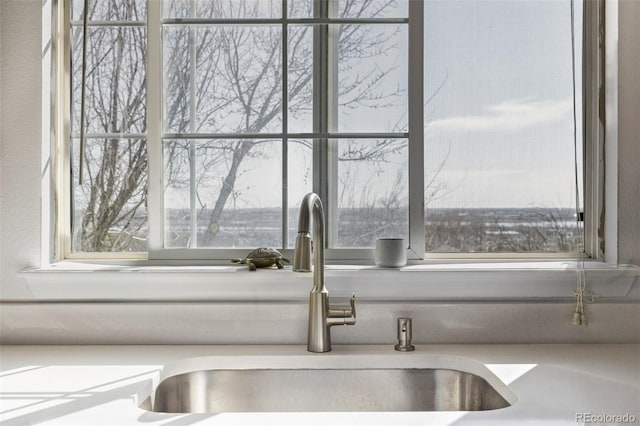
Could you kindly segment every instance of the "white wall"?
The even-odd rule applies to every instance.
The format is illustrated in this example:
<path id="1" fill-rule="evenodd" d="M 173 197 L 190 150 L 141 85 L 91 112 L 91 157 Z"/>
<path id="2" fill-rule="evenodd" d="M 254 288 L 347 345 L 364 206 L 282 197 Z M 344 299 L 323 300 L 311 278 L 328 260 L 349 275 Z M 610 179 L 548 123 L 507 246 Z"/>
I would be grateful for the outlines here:
<path id="1" fill-rule="evenodd" d="M 0 0 L 0 53 L 2 60 L 0 74 L 0 236 L 1 257 L 0 262 L 0 289 L 2 299 L 28 296 L 24 283 L 15 274 L 26 266 L 39 264 L 40 247 L 41 109 L 41 17 L 44 2 L 38 0 Z"/>
<path id="2" fill-rule="evenodd" d="M 42 134 L 41 124 L 42 58 L 44 48 L 41 17 L 43 8 L 48 6 L 50 1 L 34 0 L 0 0 L 0 300 L 27 300 L 31 298 L 25 281 L 16 274 L 27 266 L 36 266 L 40 263 L 41 180 L 46 164 L 41 158 Z M 640 180 L 638 163 L 640 159 L 640 119 L 640 81 L 637 77 L 640 66 L 640 0 L 620 0 L 620 33 L 619 158 L 619 222 L 618 255 L 620 262 L 640 265 Z M 37 319 L 31 315 L 11 317 L 12 312 L 24 311 L 25 307 L 4 305 L 3 326 L 8 323 L 18 328 L 41 327 L 50 320 L 56 322 L 55 308 L 47 315 L 48 308 L 37 305 L 26 307 L 27 311 L 38 310 Z M 74 322 L 106 321 L 107 317 L 89 319 L 84 312 Z M 12 340 L 19 341 L 21 335 L 11 328 Z M 623 320 L 621 323 L 633 328 L 635 323 Z M 24 321 L 34 318 L 31 325 Z"/>

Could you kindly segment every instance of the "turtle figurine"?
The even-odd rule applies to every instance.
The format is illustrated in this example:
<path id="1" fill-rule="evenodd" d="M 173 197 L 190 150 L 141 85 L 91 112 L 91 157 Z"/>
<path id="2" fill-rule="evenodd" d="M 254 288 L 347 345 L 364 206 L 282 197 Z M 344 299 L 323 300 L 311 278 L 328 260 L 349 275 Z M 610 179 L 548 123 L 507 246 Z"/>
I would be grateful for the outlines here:
<path id="1" fill-rule="evenodd" d="M 284 267 L 283 262 L 290 263 L 288 259 L 284 258 L 280 252 L 272 248 L 257 248 L 249 253 L 246 257 L 241 259 L 239 258 L 230 260 L 232 263 L 243 264 L 247 264 L 250 271 L 256 271 L 256 268 L 264 268 L 271 267 L 275 265 L 278 269 L 282 269 Z"/>

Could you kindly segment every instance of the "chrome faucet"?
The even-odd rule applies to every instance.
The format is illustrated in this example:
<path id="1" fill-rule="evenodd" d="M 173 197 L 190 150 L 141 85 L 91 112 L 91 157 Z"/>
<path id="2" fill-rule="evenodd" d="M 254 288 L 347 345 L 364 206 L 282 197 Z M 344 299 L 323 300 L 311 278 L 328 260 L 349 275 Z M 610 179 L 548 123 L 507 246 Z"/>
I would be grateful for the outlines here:
<path id="1" fill-rule="evenodd" d="M 311 258 L 312 244 L 310 229 L 311 216 L 313 216 L 315 247 L 313 251 L 313 285 L 309 298 L 309 315 L 307 351 L 312 352 L 327 352 L 331 350 L 330 327 L 334 325 L 352 325 L 356 323 L 355 300 L 355 293 L 350 300 L 350 306 L 338 307 L 329 306 L 328 291 L 325 286 L 324 277 L 325 258 L 324 253 L 325 238 L 324 231 L 324 214 L 322 202 L 317 194 L 309 193 L 303 198 L 300 208 L 298 228 L 293 266 L 294 272 L 310 272 L 312 268 Z"/>

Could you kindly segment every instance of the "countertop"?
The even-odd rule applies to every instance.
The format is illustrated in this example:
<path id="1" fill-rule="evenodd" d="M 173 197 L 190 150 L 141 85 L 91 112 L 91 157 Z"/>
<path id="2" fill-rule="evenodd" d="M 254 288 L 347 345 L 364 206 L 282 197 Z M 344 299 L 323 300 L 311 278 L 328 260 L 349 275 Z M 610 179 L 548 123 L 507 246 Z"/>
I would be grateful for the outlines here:
<path id="1" fill-rule="evenodd" d="M 443 425 L 474 424 L 497 425 L 545 424 L 564 425 L 597 424 L 640 424 L 640 345 L 416 345 L 416 352 L 404 353 L 394 351 L 392 346 L 372 346 L 364 345 L 336 346 L 328 354 L 308 354 L 304 346 L 4 346 L 0 348 L 0 423 L 5 426 L 42 424 L 51 425 L 276 425 Z M 450 358 L 473 360 L 484 365 L 507 386 L 517 399 L 513 405 L 505 409 L 477 412 L 316 413 L 250 413 L 182 414 L 151 413 L 138 407 L 151 388 L 152 381 L 158 381 L 165 365 L 186 365 L 184 359 L 202 359 L 202 357 L 227 365 L 236 363 L 240 369 L 266 360 L 269 365 L 280 362 L 323 365 L 349 363 L 355 360 L 373 360 L 388 362 L 390 367 Z"/>

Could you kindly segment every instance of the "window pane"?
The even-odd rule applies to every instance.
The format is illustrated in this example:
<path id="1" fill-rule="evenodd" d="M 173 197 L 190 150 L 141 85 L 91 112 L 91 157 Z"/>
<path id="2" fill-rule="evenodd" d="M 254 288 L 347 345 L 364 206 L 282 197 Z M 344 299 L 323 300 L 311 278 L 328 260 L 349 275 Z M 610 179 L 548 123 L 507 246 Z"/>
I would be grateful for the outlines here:
<path id="1" fill-rule="evenodd" d="M 85 107 L 87 133 L 146 133 L 146 30 L 141 27 L 115 27 L 92 27 L 88 29 Z M 72 133 L 77 134 L 80 130 L 82 75 L 82 28 L 75 26 L 72 30 Z"/>
<path id="2" fill-rule="evenodd" d="M 407 116 L 408 105 L 407 84 L 408 69 L 406 25 L 329 25 L 330 31 L 340 37 L 340 41 L 333 50 L 339 61 L 328 60 L 329 105 L 332 110 L 328 113 L 332 120 L 331 129 L 343 132 L 406 132 L 408 127 Z M 313 48 L 314 26 L 310 25 L 290 26 L 289 37 L 289 63 L 288 82 L 289 104 L 289 132 L 311 132 L 313 128 Z"/>
<path id="3" fill-rule="evenodd" d="M 288 226 L 289 230 L 288 241 L 288 248 L 294 248 L 298 229 L 298 220 L 301 201 L 306 194 L 313 191 L 313 140 L 290 140 L 288 147 L 288 180 L 287 184 L 288 196 Z"/>
<path id="4" fill-rule="evenodd" d="M 164 140 L 164 179 L 165 247 L 241 247 L 245 248 L 268 247 L 282 247 L 282 142 L 269 140 L 222 140 L 204 141 Z"/>
<path id="5" fill-rule="evenodd" d="M 312 18 L 314 13 L 313 6 L 313 0 L 288 0 L 288 18 Z"/>
<path id="6" fill-rule="evenodd" d="M 146 209 L 147 163 L 146 141 L 139 139 L 87 139 L 85 149 L 85 159 L 82 185 L 78 184 L 79 152 L 79 139 L 74 139 L 71 146 L 73 167 L 72 178 L 73 211 L 72 222 L 72 252 L 143 252 L 147 250 L 147 213 Z"/>
<path id="7" fill-rule="evenodd" d="M 408 127 L 407 115 L 408 107 L 407 85 L 408 81 L 408 42 L 406 25 L 350 25 L 330 25 L 330 31 L 335 31 L 339 34 L 337 71 L 338 77 L 336 92 L 337 118 L 338 122 L 337 129 L 342 132 L 406 132 Z"/>
<path id="8" fill-rule="evenodd" d="M 290 26 L 288 36 L 288 92 L 289 96 L 288 103 L 288 131 L 294 133 L 313 132 L 313 26 Z"/>
<path id="9" fill-rule="evenodd" d="M 195 98 L 193 103 L 191 90 L 192 86 L 192 72 L 193 64 L 190 47 L 190 27 L 166 26 L 163 29 L 164 64 L 163 87 L 164 102 L 163 115 L 163 126 L 165 132 L 178 133 L 185 133 L 196 127 L 195 121 L 192 122 L 192 114 L 195 109 Z"/>
<path id="10" fill-rule="evenodd" d="M 444 252 L 545 252 L 568 251 L 576 249 L 573 110 L 570 2 L 493 0 L 489 1 L 425 1 L 425 154 L 426 250 Z M 576 22 L 576 38 L 582 33 L 580 10 Z M 581 105 L 579 74 L 576 105 Z M 581 71 L 582 67 L 578 54 L 576 68 Z"/>
<path id="11" fill-rule="evenodd" d="M 163 0 L 164 18 L 230 18 L 245 19 L 268 18 L 277 18 L 281 17 L 282 9 L 282 0 Z"/>
<path id="12" fill-rule="evenodd" d="M 408 0 L 338 0 L 336 4 L 337 9 L 329 11 L 329 16 L 336 18 L 408 18 Z M 288 16 L 291 18 L 312 18 L 314 13 L 313 6 L 313 0 L 288 0 Z"/>
<path id="13" fill-rule="evenodd" d="M 147 12 L 146 7 L 146 0 L 112 0 L 108 1 L 100 0 L 89 0 L 89 20 L 94 21 L 145 21 Z M 71 0 L 71 20 L 83 20 L 83 8 L 84 0 Z"/>
<path id="14" fill-rule="evenodd" d="M 165 97 L 164 114 L 165 130 L 170 133 L 261 133 L 282 131 L 281 105 L 282 101 L 282 52 L 281 27 L 236 25 L 232 26 L 164 26 L 165 65 L 164 90 Z"/>
<path id="15" fill-rule="evenodd" d="M 146 131 L 146 28 L 142 26 L 122 26 L 116 21 L 144 22 L 146 18 L 146 0 L 89 1 L 89 22 L 108 21 L 114 25 L 89 26 L 87 30 L 86 79 L 82 81 L 83 54 L 82 50 L 83 36 L 81 21 L 83 17 L 83 1 L 73 0 L 71 4 L 73 25 L 70 30 L 71 49 L 71 139 L 70 144 L 72 169 L 71 190 L 71 252 L 147 252 L 147 222 L 146 199 L 148 165 L 146 139 L 126 135 L 144 135 Z M 85 141 L 82 183 L 79 182 L 80 156 L 80 121 L 83 83 L 85 88 Z M 109 138 L 104 134 L 115 134 L 119 136 Z"/>
<path id="16" fill-rule="evenodd" d="M 408 18 L 408 0 L 338 0 L 339 17 L 344 18 Z"/>
<path id="17" fill-rule="evenodd" d="M 408 143 L 406 139 L 386 139 L 384 140 L 342 140 L 337 143 L 337 174 L 336 179 L 337 217 L 337 247 L 374 247 L 377 238 L 408 238 Z"/>

